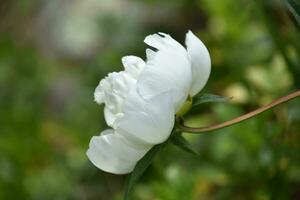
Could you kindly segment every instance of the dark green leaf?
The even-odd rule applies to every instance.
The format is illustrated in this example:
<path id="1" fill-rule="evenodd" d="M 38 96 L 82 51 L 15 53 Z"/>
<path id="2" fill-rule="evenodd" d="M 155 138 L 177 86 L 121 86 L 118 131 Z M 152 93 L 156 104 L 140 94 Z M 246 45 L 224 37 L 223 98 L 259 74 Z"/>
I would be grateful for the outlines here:
<path id="1" fill-rule="evenodd" d="M 226 102 L 231 99 L 228 97 L 221 96 L 217 95 L 209 94 L 202 94 L 200 95 L 196 95 L 193 99 L 193 106 L 196 106 L 203 103 L 216 102 Z"/>
<path id="2" fill-rule="evenodd" d="M 198 156 L 199 154 L 199 152 L 184 138 L 181 134 L 177 134 L 172 137 L 171 138 L 171 142 L 178 147 L 183 150 Z"/>
<path id="3" fill-rule="evenodd" d="M 300 3 L 295 0 L 286 0 L 286 4 L 291 13 L 293 14 L 299 25 L 300 25 Z"/>
<path id="4" fill-rule="evenodd" d="M 133 187 L 137 182 L 149 166 L 155 156 L 161 149 L 163 147 L 168 143 L 166 142 L 164 142 L 164 143 L 156 145 L 138 162 L 135 167 L 133 171 L 127 178 L 125 188 L 125 193 L 124 200 L 127 200 L 131 191 Z"/>

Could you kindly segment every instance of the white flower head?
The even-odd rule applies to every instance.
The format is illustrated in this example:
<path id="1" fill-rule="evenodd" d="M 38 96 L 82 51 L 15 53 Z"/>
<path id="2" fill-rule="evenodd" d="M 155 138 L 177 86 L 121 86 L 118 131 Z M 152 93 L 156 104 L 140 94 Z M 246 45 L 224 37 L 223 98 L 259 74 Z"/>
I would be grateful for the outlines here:
<path id="1" fill-rule="evenodd" d="M 112 128 L 104 131 L 98 136 L 94 136 L 91 140 L 87 154 L 92 163 L 104 171 L 116 174 L 123 174 L 130 173 L 134 168 L 137 162 L 150 150 L 152 146 L 164 142 L 168 138 L 173 128 L 175 119 L 175 114 L 184 104 L 188 96 L 193 96 L 199 92 L 205 85 L 210 74 L 211 65 L 209 53 L 204 44 L 190 31 L 186 35 L 186 49 L 170 36 L 166 34 L 162 33 L 150 35 L 145 38 L 144 42 L 157 50 L 146 49 L 146 53 L 147 59 L 145 63 L 141 58 L 134 56 L 126 56 L 122 58 L 122 62 L 125 69 L 124 71 L 111 73 L 101 81 L 95 91 L 94 97 L 96 102 L 100 104 L 105 103 L 104 113 L 107 124 Z"/>

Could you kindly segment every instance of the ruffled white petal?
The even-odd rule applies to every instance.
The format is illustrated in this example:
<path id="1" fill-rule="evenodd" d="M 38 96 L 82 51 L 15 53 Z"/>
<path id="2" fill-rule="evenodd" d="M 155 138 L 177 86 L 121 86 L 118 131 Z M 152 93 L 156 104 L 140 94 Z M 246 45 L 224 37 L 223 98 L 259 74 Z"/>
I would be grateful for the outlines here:
<path id="1" fill-rule="evenodd" d="M 112 112 L 111 111 L 106 105 L 104 108 L 104 117 L 106 122 L 108 126 L 112 127 L 116 119 L 124 116 L 124 114 L 122 113 L 118 113 L 116 114 Z"/>
<path id="2" fill-rule="evenodd" d="M 110 173 L 119 174 L 123 174 L 130 173 L 134 168 L 138 160 L 142 158 L 150 148 L 149 146 L 142 147 L 136 145 L 125 139 L 122 135 L 115 133 L 113 129 L 109 129 L 104 131 L 100 136 L 95 136 L 91 139 L 88 151 L 87 150 L 87 155 L 91 162 L 96 166 L 102 170 Z"/>
<path id="3" fill-rule="evenodd" d="M 148 60 L 144 69 L 141 73 L 139 77 L 137 85 L 139 94 L 144 98 L 147 99 L 151 98 L 161 93 L 167 92 L 171 91 L 172 95 L 173 104 L 176 112 L 180 107 L 186 100 L 192 79 L 190 62 L 186 51 L 184 47 L 168 35 L 165 34 L 161 35 L 155 34 L 146 37 L 144 42 L 149 45 L 158 49 L 156 53 L 147 49 L 147 56 Z"/>
<path id="4" fill-rule="evenodd" d="M 104 117 L 107 124 L 107 125 L 111 127 L 113 124 L 116 118 L 116 115 L 113 113 L 112 113 L 110 109 L 107 109 L 109 108 L 105 106 L 104 109 Z"/>
<path id="5" fill-rule="evenodd" d="M 106 82 L 104 78 L 103 80 L 101 80 L 95 90 L 94 95 L 94 101 L 99 104 L 105 103 L 104 102 L 105 96 L 104 92 L 102 88 L 104 87 L 108 87 L 108 85 L 107 80 Z"/>
<path id="6" fill-rule="evenodd" d="M 125 137 L 133 142 L 138 144 L 153 145 L 161 143 L 165 141 L 169 136 L 171 132 L 174 125 L 174 110 L 170 93 L 163 93 L 151 98 L 146 101 L 137 94 L 134 89 L 130 94 L 128 98 L 123 107 L 124 117 L 120 118 L 115 121 L 114 128 L 119 132 Z"/>
<path id="7" fill-rule="evenodd" d="M 108 125 L 112 126 L 116 118 L 117 118 L 123 115 L 122 110 L 122 106 L 124 101 L 127 97 L 128 94 L 131 89 L 136 87 L 136 78 L 133 76 L 137 76 L 144 64 L 144 61 L 143 61 L 137 57 L 132 56 L 128 56 L 123 59 L 126 66 L 127 71 L 115 72 L 108 74 L 108 76 L 101 80 L 95 91 L 94 95 L 95 101 L 99 104 L 105 103 L 104 113 L 105 119 Z"/>
<path id="8" fill-rule="evenodd" d="M 136 79 L 137 79 L 140 73 L 144 67 L 145 66 L 145 62 L 140 58 L 136 56 L 125 56 L 122 58 L 122 62 L 126 72 L 128 73 Z"/>
<path id="9" fill-rule="evenodd" d="M 151 49 L 147 48 L 149 49 L 146 49 L 146 54 L 147 60 L 152 60 L 154 57 L 156 53 L 156 52 Z"/>
<path id="10" fill-rule="evenodd" d="M 209 77 L 211 69 L 211 61 L 209 53 L 207 49 L 200 39 L 194 35 L 190 30 L 186 35 L 186 40 L 185 42 L 187 47 L 187 51 L 190 57 L 192 65 L 192 82 L 190 91 L 190 95 L 193 96 L 197 94 L 205 85 Z"/>

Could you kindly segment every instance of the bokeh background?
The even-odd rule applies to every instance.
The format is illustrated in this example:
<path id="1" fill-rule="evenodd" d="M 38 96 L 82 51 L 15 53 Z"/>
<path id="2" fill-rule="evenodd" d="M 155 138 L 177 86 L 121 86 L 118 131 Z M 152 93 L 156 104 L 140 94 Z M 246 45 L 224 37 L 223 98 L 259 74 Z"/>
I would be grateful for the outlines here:
<path id="1" fill-rule="evenodd" d="M 16 1 L 0 0 L 0 199 L 57 200 L 77 199 L 82 200 L 99 200 L 122 199 L 124 183 L 124 177 L 108 174 L 99 170 L 90 163 L 85 155 L 90 138 L 105 129 L 102 106 L 97 105 L 93 100 L 93 92 L 100 79 L 110 72 L 122 70 L 121 57 L 127 55 L 136 55 L 145 58 L 146 45 L 142 42 L 146 35 L 159 31 L 169 33 L 180 42 L 184 42 L 185 33 L 190 29 L 202 39 L 209 49 L 212 59 L 212 73 L 204 92 L 234 97 L 230 103 L 207 104 L 192 111 L 187 118 L 187 124 L 195 126 L 201 126 L 223 121 L 240 115 L 300 88 L 300 29 L 292 15 L 288 11 L 283 1 L 277 0 L 130 0 L 20 0 Z M 243 123 L 207 134 L 199 135 L 183 135 L 201 152 L 199 157 L 183 152 L 172 145 L 167 146 L 159 155 L 133 190 L 132 199 L 152 200 L 251 199 L 265 200 L 272 199 L 300 199 L 300 100 L 294 100 Z"/>

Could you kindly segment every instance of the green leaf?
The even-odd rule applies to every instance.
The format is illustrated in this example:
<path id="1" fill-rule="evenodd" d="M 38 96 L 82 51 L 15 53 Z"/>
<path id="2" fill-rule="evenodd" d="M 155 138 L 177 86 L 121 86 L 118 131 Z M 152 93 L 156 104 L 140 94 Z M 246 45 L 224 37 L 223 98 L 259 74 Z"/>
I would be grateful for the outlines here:
<path id="1" fill-rule="evenodd" d="M 155 156 L 168 142 L 167 141 L 163 143 L 156 145 L 149 151 L 148 152 L 136 165 L 132 173 L 128 176 L 126 181 L 125 188 L 124 200 L 127 200 L 133 187 L 137 182 L 146 170 L 149 167 Z"/>
<path id="2" fill-rule="evenodd" d="M 289 10 L 294 16 L 300 26 L 300 3 L 295 0 L 287 0 L 285 1 L 287 6 Z"/>
<path id="3" fill-rule="evenodd" d="M 199 156 L 199 152 L 184 138 L 181 134 L 176 134 L 172 137 L 171 138 L 171 142 L 176 146 L 185 151 L 193 154 Z"/>
<path id="4" fill-rule="evenodd" d="M 204 103 L 217 102 L 226 102 L 232 98 L 217 95 L 209 94 L 200 94 L 202 95 L 198 95 L 194 96 L 193 101 L 193 106 L 197 106 Z"/>

